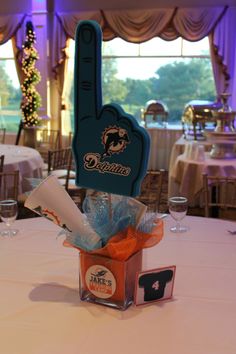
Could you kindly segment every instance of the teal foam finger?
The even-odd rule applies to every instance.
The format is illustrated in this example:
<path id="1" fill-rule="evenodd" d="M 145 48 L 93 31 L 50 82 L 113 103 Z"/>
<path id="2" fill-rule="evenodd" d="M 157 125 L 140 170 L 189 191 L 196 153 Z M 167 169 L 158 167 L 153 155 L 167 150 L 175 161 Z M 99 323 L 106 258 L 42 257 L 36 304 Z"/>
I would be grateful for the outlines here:
<path id="1" fill-rule="evenodd" d="M 147 170 L 150 145 L 150 138 L 146 130 L 140 126 L 134 117 L 124 111 L 121 107 L 116 104 L 102 105 L 101 70 L 101 45 L 102 35 L 101 30 L 97 22 L 93 21 L 81 21 L 78 25 L 76 33 L 75 68 L 75 95 L 74 99 L 75 109 L 75 130 L 72 145 L 76 166 L 76 183 L 78 186 L 121 195 L 136 196 L 140 194 L 140 187 Z"/>

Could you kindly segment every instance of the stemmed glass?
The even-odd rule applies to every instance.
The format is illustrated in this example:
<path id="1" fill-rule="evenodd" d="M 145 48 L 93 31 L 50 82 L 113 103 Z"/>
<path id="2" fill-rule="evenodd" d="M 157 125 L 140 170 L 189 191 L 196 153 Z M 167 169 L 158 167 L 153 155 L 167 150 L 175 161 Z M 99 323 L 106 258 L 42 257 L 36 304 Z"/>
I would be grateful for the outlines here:
<path id="1" fill-rule="evenodd" d="M 172 197 L 170 198 L 169 199 L 169 211 L 173 219 L 176 221 L 176 225 L 170 229 L 172 232 L 177 233 L 181 233 L 187 231 L 187 227 L 180 224 L 180 221 L 186 216 L 188 207 L 188 202 L 187 198 L 183 197 Z"/>
<path id="2" fill-rule="evenodd" d="M 10 228 L 16 219 L 18 214 L 18 207 L 17 202 L 16 200 L 8 199 L 6 200 L 4 200 L 0 201 L 0 214 L 1 220 L 5 223 L 6 227 L 6 229 L 2 230 L 0 233 L 3 236 L 14 236 L 17 234 L 18 230 Z"/>

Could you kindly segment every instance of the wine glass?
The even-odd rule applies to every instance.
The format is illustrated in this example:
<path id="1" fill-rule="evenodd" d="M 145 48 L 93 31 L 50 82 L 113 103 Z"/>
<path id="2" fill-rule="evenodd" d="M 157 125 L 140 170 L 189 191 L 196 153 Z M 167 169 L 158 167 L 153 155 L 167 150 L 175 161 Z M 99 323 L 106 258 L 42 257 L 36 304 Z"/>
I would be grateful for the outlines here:
<path id="1" fill-rule="evenodd" d="M 188 207 L 188 202 L 187 198 L 183 197 L 173 197 L 169 198 L 169 211 L 172 217 L 176 222 L 176 225 L 170 229 L 172 232 L 177 233 L 181 233 L 187 231 L 187 227 L 184 226 L 180 224 L 180 222 L 186 215 Z"/>
<path id="2" fill-rule="evenodd" d="M 0 201 L 0 214 L 1 220 L 5 223 L 6 227 L 6 229 L 2 230 L 0 233 L 3 236 L 15 236 L 19 230 L 13 229 L 11 227 L 13 223 L 16 219 L 18 214 L 18 207 L 17 202 L 16 200 L 8 199 L 6 200 L 4 200 Z"/>

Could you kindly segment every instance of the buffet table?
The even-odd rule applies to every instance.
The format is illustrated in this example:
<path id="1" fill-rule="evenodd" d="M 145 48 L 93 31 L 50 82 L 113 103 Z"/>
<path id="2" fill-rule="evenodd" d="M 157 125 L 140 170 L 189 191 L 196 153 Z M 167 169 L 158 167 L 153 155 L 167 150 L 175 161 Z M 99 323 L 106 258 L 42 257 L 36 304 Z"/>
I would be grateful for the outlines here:
<path id="1" fill-rule="evenodd" d="M 42 176 L 43 160 L 41 156 L 37 150 L 27 147 L 15 145 L 0 144 L 0 155 L 5 155 L 4 163 L 4 167 L 3 172 L 10 172 L 19 170 L 19 193 L 27 192 L 30 188 L 28 181 L 27 183 L 27 178 L 41 178 Z"/>
<path id="2" fill-rule="evenodd" d="M 192 207 L 193 206 L 199 204 L 200 193 L 203 186 L 202 175 L 204 172 L 212 176 L 221 176 L 236 177 L 236 159 L 216 159 L 210 158 L 209 153 L 205 153 L 205 161 L 198 161 L 187 158 L 185 154 L 179 155 L 176 160 L 173 164 L 169 174 L 168 193 L 169 197 L 177 195 L 181 195 L 187 197 Z"/>
<path id="3" fill-rule="evenodd" d="M 58 237 L 59 228 L 46 219 L 36 218 L 16 221 L 14 226 L 20 230 L 14 239 L 0 238 L 0 349 L 3 354 L 102 354 L 106 353 L 119 354 L 158 354 L 235 354 L 236 342 L 235 330 L 236 324 L 236 237 L 229 234 L 227 230 L 236 230 L 236 222 L 187 216 L 184 221 L 189 228 L 188 233 L 176 235 L 168 230 L 174 222 L 169 215 L 165 220 L 165 237 L 158 245 L 144 251 L 144 269 L 151 269 L 162 266 L 176 265 L 176 273 L 173 299 L 137 307 L 133 305 L 123 312 L 103 306 L 81 302 L 78 293 L 78 255 L 76 250 L 62 246 L 63 237 Z M 0 229 L 4 226 L 0 222 Z"/>
<path id="4" fill-rule="evenodd" d="M 171 152 L 174 144 L 178 138 L 180 138 L 182 134 L 182 129 L 172 128 L 148 128 L 147 130 L 150 136 L 151 140 L 151 145 L 148 168 L 152 170 L 157 170 L 162 169 L 169 170 Z"/>

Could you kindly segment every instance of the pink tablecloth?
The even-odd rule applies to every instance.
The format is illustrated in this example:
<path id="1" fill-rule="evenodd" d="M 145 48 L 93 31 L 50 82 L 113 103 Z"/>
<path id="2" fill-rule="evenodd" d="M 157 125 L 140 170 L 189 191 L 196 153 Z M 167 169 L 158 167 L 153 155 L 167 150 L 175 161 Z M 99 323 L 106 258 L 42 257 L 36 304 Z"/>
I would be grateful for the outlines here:
<path id="1" fill-rule="evenodd" d="M 190 228 L 187 233 L 179 235 L 171 234 L 169 229 L 173 221 L 169 215 L 165 220 L 165 236 L 160 244 L 144 252 L 144 269 L 150 269 L 162 266 L 176 265 L 176 275 L 173 299 L 140 307 L 131 306 L 125 312 L 94 304 L 80 302 L 78 291 L 78 255 L 76 251 L 62 246 L 62 239 L 56 237 L 60 229 L 49 221 L 40 218 L 20 220 L 14 224 L 20 231 L 14 239 L 0 239 L 0 352 L 6 354 L 102 354 L 107 353 L 118 354 L 122 353 L 129 354 L 235 354 L 236 342 L 235 330 L 236 326 L 236 236 L 228 234 L 227 229 L 236 230 L 236 222 L 193 217 L 186 217 L 185 223 Z M 4 226 L 0 223 L 0 229 Z"/>
<path id="2" fill-rule="evenodd" d="M 182 195 L 187 197 L 191 205 L 197 204 L 201 197 L 200 193 L 203 186 L 202 174 L 206 173 L 212 176 L 221 176 L 236 177 L 236 159 L 216 159 L 210 158 L 209 153 L 205 153 L 205 161 L 197 161 L 190 159 L 186 158 L 185 154 L 179 155 L 176 160 L 170 172 L 169 177 L 169 182 L 168 191 L 169 197 L 176 195 Z"/>
<path id="3" fill-rule="evenodd" d="M 175 163 L 179 155 L 183 154 L 187 144 L 193 143 L 197 143 L 199 145 L 203 145 L 205 149 L 206 152 L 209 152 L 211 149 L 212 144 L 209 141 L 205 140 L 197 140 L 199 141 L 187 140 L 182 136 L 177 140 L 176 140 L 172 147 L 169 163 L 169 172 L 171 173 L 175 165 Z"/>
<path id="4" fill-rule="evenodd" d="M 19 194 L 28 191 L 30 188 L 30 184 L 27 180 L 27 178 L 41 178 L 42 176 L 43 161 L 41 156 L 37 150 L 31 148 L 20 146 L 12 145 L 0 144 L 0 155 L 5 155 L 4 164 L 4 172 L 10 172 L 14 171 L 19 170 L 19 176 L 20 180 L 19 187 Z"/>

